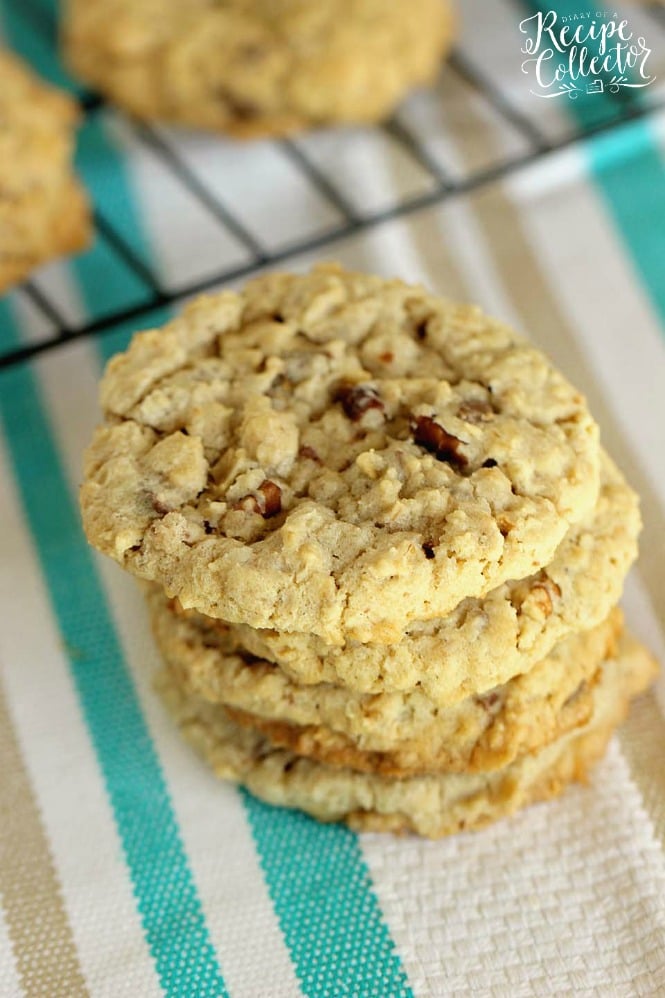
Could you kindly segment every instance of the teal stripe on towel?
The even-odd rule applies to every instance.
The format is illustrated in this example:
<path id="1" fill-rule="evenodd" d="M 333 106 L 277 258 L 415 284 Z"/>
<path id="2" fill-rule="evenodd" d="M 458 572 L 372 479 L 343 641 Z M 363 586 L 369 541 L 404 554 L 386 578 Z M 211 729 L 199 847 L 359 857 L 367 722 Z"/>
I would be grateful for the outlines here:
<path id="1" fill-rule="evenodd" d="M 105 112 L 97 111 L 88 115 L 79 134 L 75 166 L 90 193 L 99 215 L 108 222 L 139 261 L 150 269 L 152 253 L 148 236 L 137 209 L 129 168 L 120 143 L 114 140 L 112 121 Z M 81 266 L 80 277 L 85 282 L 88 276 Z"/>
<path id="2" fill-rule="evenodd" d="M 665 330 L 665 282 L 663 265 L 665 260 L 665 171 L 662 154 L 650 123 L 644 120 L 639 120 L 593 140 L 588 147 L 588 159 L 596 186 L 603 196 L 606 207 L 621 236 L 633 264 L 657 311 Z"/>
<path id="3" fill-rule="evenodd" d="M 249 792 L 243 791 L 243 798 L 272 900 L 304 993 L 312 998 L 411 998 L 412 992 L 379 906 L 357 836 L 339 825 L 322 825 L 299 812 L 278 810 L 255 799 Z"/>
<path id="4" fill-rule="evenodd" d="M 164 991 L 168 996 L 218 998 L 227 993 L 209 935 L 160 764 L 141 710 L 91 552 L 81 530 L 77 506 L 68 485 L 39 387 L 30 366 L 23 364 L 0 372 L 0 412 L 18 491 L 47 587 L 84 715 L 113 810 L 146 937 Z M 8 303 L 0 302 L 0 321 L 6 337 L 11 329 L 19 339 Z"/>

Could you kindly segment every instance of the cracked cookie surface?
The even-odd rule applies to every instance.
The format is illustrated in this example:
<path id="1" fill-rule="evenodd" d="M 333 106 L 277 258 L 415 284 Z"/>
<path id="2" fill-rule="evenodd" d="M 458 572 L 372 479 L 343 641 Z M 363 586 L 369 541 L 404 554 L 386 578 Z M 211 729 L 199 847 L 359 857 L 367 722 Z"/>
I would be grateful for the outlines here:
<path id="1" fill-rule="evenodd" d="M 0 47 L 0 293 L 21 280 L 39 265 L 55 257 L 75 252 L 85 247 L 91 235 L 88 203 L 83 189 L 72 173 L 74 133 L 79 114 L 76 103 L 67 95 L 44 83 L 12 53 Z"/>
<path id="2" fill-rule="evenodd" d="M 322 123 L 375 121 L 387 116 L 402 96 L 413 86 L 433 81 L 442 57 L 453 40 L 453 19 L 450 5 L 442 0 L 315 0 L 227 0 L 222 4 L 201 0 L 68 0 L 64 26 L 65 49 L 72 68 L 86 81 L 141 118 L 183 123 L 245 137 L 284 134 Z"/>
<path id="3" fill-rule="evenodd" d="M 169 673 L 162 673 L 159 680 L 161 694 L 185 737 L 220 777 L 242 783 L 260 798 L 277 805 L 298 808 L 323 821 L 344 821 L 358 830 L 404 832 L 409 831 L 434 838 L 487 824 L 532 802 L 557 795 L 570 781 L 584 779 L 590 766 L 602 754 L 615 726 L 624 718 L 630 699 L 646 687 L 657 671 L 656 663 L 639 643 L 625 635 L 616 659 L 607 661 L 600 682 L 594 687 L 592 713 L 587 724 L 571 731 L 539 751 L 525 754 L 508 766 L 492 773 L 469 774 L 455 773 L 394 778 L 328 766 L 273 747 L 262 735 L 234 724 L 223 709 L 186 694 Z"/>
<path id="4" fill-rule="evenodd" d="M 326 266 L 302 276 L 275 274 L 255 279 L 242 290 L 199 299 L 162 330 L 137 334 L 127 352 L 111 359 L 101 385 L 101 399 L 106 418 L 88 449 L 81 503 L 88 540 L 137 576 L 158 582 L 186 608 L 256 628 L 316 634 L 331 645 L 350 639 L 387 644 L 398 641 L 411 621 L 445 616 L 467 597 L 480 597 L 509 579 L 528 577 L 550 562 L 565 533 L 595 506 L 599 485 L 599 434 L 582 398 L 542 355 L 508 328 L 471 306 L 453 305 L 417 287 Z"/>

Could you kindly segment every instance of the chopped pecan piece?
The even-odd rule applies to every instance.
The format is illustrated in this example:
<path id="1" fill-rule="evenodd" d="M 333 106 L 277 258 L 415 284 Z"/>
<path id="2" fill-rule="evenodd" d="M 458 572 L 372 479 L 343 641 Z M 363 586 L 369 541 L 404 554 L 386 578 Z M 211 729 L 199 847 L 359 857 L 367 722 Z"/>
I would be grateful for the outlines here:
<path id="1" fill-rule="evenodd" d="M 486 421 L 492 418 L 495 412 L 488 401 L 471 399 L 463 402 L 458 409 L 457 416 L 466 422 L 474 424 L 478 424 Z"/>
<path id="2" fill-rule="evenodd" d="M 308 445 L 302 445 L 299 449 L 299 456 L 304 458 L 308 458 L 320 464 L 321 463 L 321 459 L 315 449 Z"/>
<path id="3" fill-rule="evenodd" d="M 257 489 L 258 495 L 248 495 L 233 505 L 233 510 L 243 510 L 247 512 L 258 513 L 265 519 L 271 518 L 281 512 L 281 489 L 277 484 L 269 480 L 265 480 Z"/>
<path id="4" fill-rule="evenodd" d="M 468 459 L 459 449 L 463 443 L 460 439 L 449 433 L 433 419 L 427 416 L 418 416 L 412 425 L 412 429 L 414 441 L 435 455 L 438 460 L 445 461 L 459 468 L 467 467 Z"/>
<path id="5" fill-rule="evenodd" d="M 254 42 L 250 42 L 242 46 L 242 47 L 238 53 L 240 59 L 245 62 L 254 62 L 262 59 L 267 55 L 267 50 L 265 46 Z"/>
<path id="6" fill-rule="evenodd" d="M 559 586 L 550 578 L 544 574 L 531 589 L 531 597 L 544 616 L 549 617 L 553 610 L 553 600 L 561 596 L 561 591 Z"/>
<path id="7" fill-rule="evenodd" d="M 153 493 L 149 493 L 150 500 L 153 510 L 162 517 L 171 511 L 170 507 L 161 501 L 157 495 Z"/>
<path id="8" fill-rule="evenodd" d="M 359 421 L 367 410 L 374 409 L 384 412 L 384 405 L 376 389 L 368 384 L 355 384 L 348 382 L 341 382 L 336 388 L 333 395 L 333 401 L 340 402 L 344 411 L 348 418 L 355 422 Z"/>
<path id="9" fill-rule="evenodd" d="M 269 480 L 265 480 L 259 487 L 259 491 L 263 497 L 263 505 L 262 514 L 265 519 L 276 515 L 281 511 L 281 488 L 275 483 Z"/>
<path id="10" fill-rule="evenodd" d="M 502 535 L 505 538 L 515 526 L 513 522 L 505 515 L 500 515 L 497 519 L 497 524 Z"/>
<path id="11" fill-rule="evenodd" d="M 475 700 L 485 710 L 490 711 L 499 703 L 500 697 L 496 691 L 490 691 L 484 694 L 476 695 Z"/>
<path id="12" fill-rule="evenodd" d="M 217 91 L 217 98 L 226 105 L 230 116 L 240 121 L 248 121 L 258 116 L 261 110 L 257 105 L 250 101 L 233 93 L 227 89 L 220 87 Z"/>
<path id="13" fill-rule="evenodd" d="M 573 692 L 564 702 L 562 706 L 564 709 L 570 707 L 577 701 L 579 701 L 588 688 L 587 680 L 582 680 Z"/>
<path id="14" fill-rule="evenodd" d="M 423 319 L 416 324 L 415 329 L 415 335 L 418 340 L 422 341 L 426 338 L 427 332 L 428 319 Z"/>

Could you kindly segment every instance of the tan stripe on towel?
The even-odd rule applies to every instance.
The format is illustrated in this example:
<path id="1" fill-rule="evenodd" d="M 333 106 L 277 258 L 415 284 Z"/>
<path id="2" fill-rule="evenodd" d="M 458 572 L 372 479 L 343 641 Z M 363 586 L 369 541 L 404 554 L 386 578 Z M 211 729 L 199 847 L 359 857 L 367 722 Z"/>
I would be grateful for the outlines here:
<path id="1" fill-rule="evenodd" d="M 77 998 L 88 994 L 45 832 L 5 699 L 0 687 L 0 856 L 0 890 L 8 933 L 22 986 L 27 998 Z"/>
<path id="2" fill-rule="evenodd" d="M 644 521 L 639 568 L 658 619 L 665 620 L 665 580 L 660 552 L 665 531 L 665 515 L 659 498 L 643 470 L 622 430 L 618 414 L 608 405 L 591 368 L 562 311 L 525 233 L 519 211 L 500 182 L 495 183 L 468 199 L 486 239 L 496 270 L 522 321 L 524 329 L 542 349 L 552 352 L 552 346 L 556 345 L 556 360 L 586 395 L 591 409 L 600 424 L 612 455 L 640 496 Z M 647 810 L 663 846 L 665 847 L 665 773 L 662 762 L 665 757 L 665 720 L 652 694 L 646 694 L 635 708 L 621 733 L 621 743 Z M 461 119 L 449 119 L 448 125 L 461 156 L 468 165 L 479 157 L 478 143 L 487 143 L 486 155 L 492 152 L 497 160 L 501 154 L 499 148 L 489 149 L 495 138 L 490 128 L 479 118 L 470 100 L 466 100 L 463 128 L 455 124 Z"/>

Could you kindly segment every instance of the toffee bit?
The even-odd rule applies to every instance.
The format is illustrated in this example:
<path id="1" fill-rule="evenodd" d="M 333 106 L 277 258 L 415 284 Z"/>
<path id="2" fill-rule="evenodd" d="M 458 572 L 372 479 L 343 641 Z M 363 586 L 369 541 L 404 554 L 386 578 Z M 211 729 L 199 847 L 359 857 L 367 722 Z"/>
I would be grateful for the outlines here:
<path id="1" fill-rule="evenodd" d="M 384 413 L 384 405 L 376 389 L 368 384 L 355 384 L 348 382 L 341 382 L 333 392 L 333 401 L 340 402 L 347 417 L 355 422 L 359 421 L 366 412 L 371 409 L 377 409 Z"/>
<path id="2" fill-rule="evenodd" d="M 485 460 L 482 464 L 482 468 L 492 468 L 497 467 L 498 463 L 495 459 L 490 457 Z"/>
<path id="3" fill-rule="evenodd" d="M 471 399 L 463 402 L 460 406 L 457 413 L 458 417 L 466 422 L 473 424 L 477 424 L 485 422 L 491 419 L 495 413 L 488 401 Z"/>
<path id="4" fill-rule="evenodd" d="M 422 549 L 427 559 L 430 560 L 435 558 L 435 553 L 433 544 L 430 542 L 426 542 L 422 544 Z"/>
<path id="5" fill-rule="evenodd" d="M 467 458 L 460 449 L 463 443 L 460 439 L 449 433 L 433 419 L 427 416 L 418 416 L 412 425 L 413 440 L 433 454 L 439 460 L 447 462 L 459 469 L 466 467 L 469 463 Z"/>

